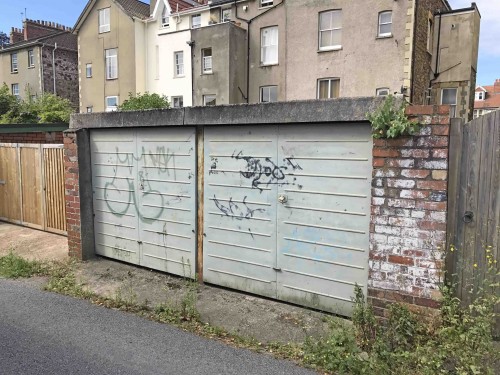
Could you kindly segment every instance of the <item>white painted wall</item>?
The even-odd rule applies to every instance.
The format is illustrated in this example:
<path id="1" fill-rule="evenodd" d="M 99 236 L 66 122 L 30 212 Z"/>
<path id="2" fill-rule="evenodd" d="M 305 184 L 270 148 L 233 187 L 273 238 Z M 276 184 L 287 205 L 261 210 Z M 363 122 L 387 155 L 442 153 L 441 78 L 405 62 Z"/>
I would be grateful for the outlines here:
<path id="1" fill-rule="evenodd" d="M 146 54 L 147 58 L 146 85 L 146 90 L 152 93 L 156 93 L 167 96 L 172 105 L 172 96 L 183 96 L 184 106 L 192 106 L 192 80 L 191 57 L 191 47 L 186 43 L 191 40 L 190 28 L 184 31 L 165 33 L 160 33 L 159 22 L 152 22 L 148 24 Z M 174 69 L 174 52 L 183 50 L 184 56 L 184 77 L 176 77 Z"/>
<path id="2" fill-rule="evenodd" d="M 204 7 L 186 12 L 179 16 L 175 14 L 175 9 L 169 10 L 171 11 L 169 23 L 169 27 L 162 27 L 161 22 L 161 16 L 164 4 L 165 3 L 160 0 L 152 20 L 147 23 L 145 54 L 146 58 L 145 64 L 146 84 L 146 91 L 167 96 L 172 105 L 172 96 L 183 96 L 184 106 L 192 106 L 192 77 L 191 48 L 187 43 L 191 38 L 191 16 L 195 14 L 201 14 L 201 26 L 207 26 L 210 19 L 210 13 L 208 7 Z M 184 77 L 176 77 L 175 74 L 174 52 L 183 51 L 184 55 Z"/>

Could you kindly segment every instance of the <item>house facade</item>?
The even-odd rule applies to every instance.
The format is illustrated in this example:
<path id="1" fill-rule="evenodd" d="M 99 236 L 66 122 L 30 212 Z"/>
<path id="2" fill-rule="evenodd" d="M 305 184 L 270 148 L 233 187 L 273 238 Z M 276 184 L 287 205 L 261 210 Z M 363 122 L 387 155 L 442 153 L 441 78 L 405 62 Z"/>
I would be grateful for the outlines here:
<path id="1" fill-rule="evenodd" d="M 129 66 L 135 65 L 133 71 L 127 73 L 130 86 L 126 92 L 154 92 L 167 96 L 174 106 L 228 104 L 385 95 L 392 94 L 401 95 L 414 104 L 451 104 L 455 116 L 466 118 L 472 116 L 471 90 L 475 86 L 480 16 L 475 4 L 466 9 L 452 10 L 446 0 L 370 0 L 370 4 L 348 0 L 239 0 L 159 0 L 151 1 L 148 18 L 144 7 L 136 0 L 127 0 L 128 3 L 139 3 L 143 9 L 142 18 L 132 18 L 134 35 L 113 40 L 126 45 Z M 90 27 L 94 30 L 93 42 L 81 40 L 81 48 L 95 49 L 97 23 Z M 119 0 L 95 0 L 99 2 L 115 3 Z M 142 51 L 138 48 L 139 40 L 144 40 Z M 141 74 L 145 77 L 143 85 L 138 78 Z M 136 77 L 135 87 L 131 80 Z M 88 95 L 82 91 L 82 98 Z"/>
<path id="2" fill-rule="evenodd" d="M 475 91 L 474 112 L 473 117 L 476 118 L 486 114 L 500 109 L 500 79 L 496 79 L 493 85 L 478 86 Z"/>
<path id="3" fill-rule="evenodd" d="M 10 35 L 10 44 L 0 50 L 0 85 L 6 84 L 10 89 L 12 94 L 24 100 L 33 99 L 44 93 L 52 93 L 70 100 L 74 106 L 78 107 L 78 77 L 76 37 L 71 34 L 69 27 L 46 21 L 37 21 L 26 19 L 23 23 L 23 29 L 12 28 Z"/>
<path id="4" fill-rule="evenodd" d="M 125 100 L 130 93 L 134 95 L 139 92 L 145 92 L 145 59 L 146 49 L 145 26 L 142 20 L 149 18 L 149 5 L 133 0 L 90 0 L 74 26 L 73 33 L 77 35 L 78 45 L 78 64 L 80 77 L 79 84 L 80 112 L 99 112 L 116 110 L 117 106 Z"/>

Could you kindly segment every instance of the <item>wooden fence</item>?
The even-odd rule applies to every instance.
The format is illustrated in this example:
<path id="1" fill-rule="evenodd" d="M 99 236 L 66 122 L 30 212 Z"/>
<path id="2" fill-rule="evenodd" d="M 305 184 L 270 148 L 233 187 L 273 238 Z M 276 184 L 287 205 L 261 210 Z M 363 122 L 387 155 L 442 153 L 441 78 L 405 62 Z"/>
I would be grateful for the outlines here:
<path id="1" fill-rule="evenodd" d="M 0 143 L 0 220 L 6 221 L 60 234 L 66 234 L 63 145 L 53 144 L 34 144 Z"/>
<path id="2" fill-rule="evenodd" d="M 448 228 L 448 244 L 456 246 L 456 250 L 447 258 L 447 268 L 450 275 L 455 275 L 458 288 L 458 295 L 464 303 L 470 303 L 474 297 L 474 292 L 483 285 L 485 279 L 486 271 L 490 265 L 488 255 L 492 255 L 500 263 L 500 111 L 496 111 L 478 118 L 466 124 L 458 120 L 452 121 L 450 144 Z M 500 324 L 497 324 L 496 334 L 500 337 Z M 500 305 L 497 310 L 500 314 Z"/>

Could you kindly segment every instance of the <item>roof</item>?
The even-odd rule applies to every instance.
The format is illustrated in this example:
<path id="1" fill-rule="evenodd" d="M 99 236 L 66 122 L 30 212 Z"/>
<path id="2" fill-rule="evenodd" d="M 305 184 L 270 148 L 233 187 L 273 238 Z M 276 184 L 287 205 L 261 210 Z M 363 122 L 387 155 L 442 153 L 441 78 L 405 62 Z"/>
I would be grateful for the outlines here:
<path id="1" fill-rule="evenodd" d="M 149 18 L 150 12 L 150 5 L 146 3 L 136 0 L 111 0 L 131 18 L 135 18 L 144 19 Z M 86 5 L 83 11 L 82 11 L 73 28 L 73 34 L 76 34 L 79 30 L 82 24 L 85 20 L 91 11 L 97 0 L 89 0 Z"/>
<path id="2" fill-rule="evenodd" d="M 478 100 L 474 102 L 474 109 L 495 108 L 500 108 L 500 94 L 496 94 L 491 96 L 484 100 Z"/>
<path id="3" fill-rule="evenodd" d="M 137 0 L 115 0 L 123 9 L 129 16 L 138 18 L 143 19 L 148 18 L 150 14 L 150 5 Z"/>
<path id="4" fill-rule="evenodd" d="M 168 0 L 172 13 L 174 13 L 178 11 L 183 11 L 194 7 L 195 5 L 183 0 Z"/>
<path id="5" fill-rule="evenodd" d="M 10 51 L 14 51 L 25 47 L 37 45 L 44 43 L 47 45 L 53 46 L 56 41 L 60 47 L 70 49 L 77 50 L 76 37 L 72 35 L 69 31 L 63 31 L 59 30 L 54 33 L 37 38 L 34 38 L 7 45 L 0 49 L 0 53 Z"/>

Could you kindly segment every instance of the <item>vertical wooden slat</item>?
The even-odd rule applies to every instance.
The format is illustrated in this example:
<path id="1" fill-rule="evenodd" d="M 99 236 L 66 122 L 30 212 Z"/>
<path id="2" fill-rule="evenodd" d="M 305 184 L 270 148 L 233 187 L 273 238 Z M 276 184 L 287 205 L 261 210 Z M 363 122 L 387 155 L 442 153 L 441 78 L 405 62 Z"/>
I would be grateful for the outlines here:
<path id="1" fill-rule="evenodd" d="M 20 206 L 19 204 L 20 222 L 24 224 L 24 208 L 23 210 L 24 204 L 23 193 L 22 189 L 23 183 L 23 175 L 21 165 L 21 149 L 18 144 L 16 148 L 17 162 L 18 173 L 19 179 L 18 178 L 19 184 L 19 198 Z"/>
<path id="2" fill-rule="evenodd" d="M 458 205 L 460 194 L 460 176 L 464 143 L 463 136 L 464 124 L 463 120 L 457 119 L 453 119 L 451 124 L 450 133 L 449 158 L 448 195 L 447 234 L 448 232 L 447 243 L 448 250 L 452 245 L 457 247 L 458 241 L 457 227 L 459 223 L 459 209 Z M 448 281 L 456 281 L 457 265 L 457 252 L 448 252 L 446 264 L 447 277 Z"/>

